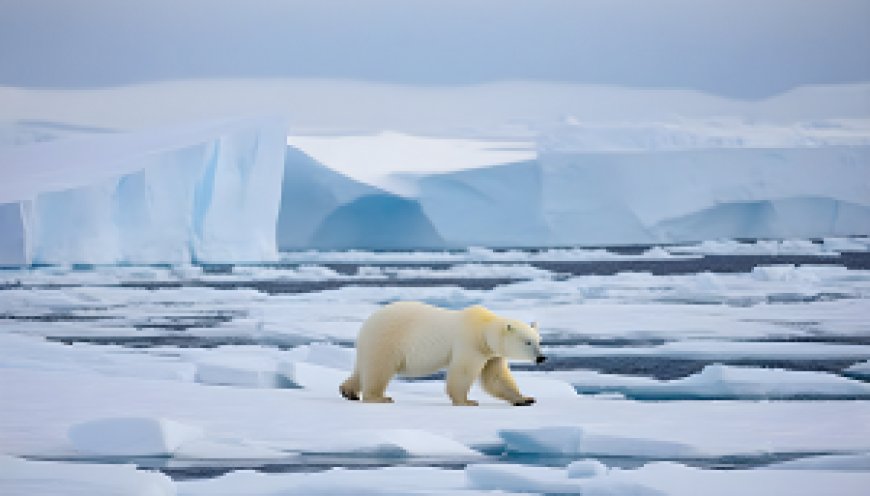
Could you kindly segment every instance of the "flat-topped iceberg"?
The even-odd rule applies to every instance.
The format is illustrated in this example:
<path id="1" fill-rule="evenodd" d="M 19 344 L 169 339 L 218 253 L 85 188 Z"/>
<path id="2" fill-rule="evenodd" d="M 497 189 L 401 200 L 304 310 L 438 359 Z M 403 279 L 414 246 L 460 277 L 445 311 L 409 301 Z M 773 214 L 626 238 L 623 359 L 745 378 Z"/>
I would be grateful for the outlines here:
<path id="1" fill-rule="evenodd" d="M 251 119 L 130 133 L 104 134 L 8 148 L 0 151 L 3 179 L 0 189 L 0 265 L 83 263 L 91 264 L 265 261 L 277 258 L 275 228 L 280 204 L 286 129 L 282 119 Z"/>

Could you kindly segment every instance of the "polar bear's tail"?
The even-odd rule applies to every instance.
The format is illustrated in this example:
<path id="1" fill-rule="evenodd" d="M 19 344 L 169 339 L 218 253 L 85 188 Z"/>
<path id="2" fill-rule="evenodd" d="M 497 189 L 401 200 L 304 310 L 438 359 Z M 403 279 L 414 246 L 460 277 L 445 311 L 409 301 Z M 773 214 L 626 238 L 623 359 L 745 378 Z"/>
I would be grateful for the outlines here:
<path id="1" fill-rule="evenodd" d="M 341 395 L 346 399 L 355 401 L 360 399 L 360 392 L 361 388 L 359 371 L 354 370 L 353 374 L 340 385 L 339 390 Z"/>

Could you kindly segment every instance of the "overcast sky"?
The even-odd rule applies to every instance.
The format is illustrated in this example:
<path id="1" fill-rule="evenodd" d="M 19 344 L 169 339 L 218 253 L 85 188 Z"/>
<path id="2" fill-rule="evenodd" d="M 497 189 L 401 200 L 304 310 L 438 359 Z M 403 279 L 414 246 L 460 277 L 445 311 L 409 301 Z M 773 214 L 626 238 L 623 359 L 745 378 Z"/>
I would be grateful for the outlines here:
<path id="1" fill-rule="evenodd" d="M 0 85 L 32 87 L 78 88 L 190 78 L 290 77 L 350 79 L 418 85 L 447 85 L 509 80 L 528 80 L 698 89 L 730 97 L 761 98 L 804 84 L 870 81 L 870 0 L 611 0 L 589 1 L 545 0 L 374 0 L 318 1 L 262 0 L 237 1 L 215 0 L 0 0 Z"/>

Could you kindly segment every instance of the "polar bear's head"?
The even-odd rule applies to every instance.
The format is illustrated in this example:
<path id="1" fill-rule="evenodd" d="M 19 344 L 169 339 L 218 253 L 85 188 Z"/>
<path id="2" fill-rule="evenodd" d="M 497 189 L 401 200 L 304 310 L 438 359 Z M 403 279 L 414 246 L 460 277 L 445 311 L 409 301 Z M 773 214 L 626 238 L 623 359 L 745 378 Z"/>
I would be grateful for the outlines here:
<path id="1" fill-rule="evenodd" d="M 537 325 L 533 323 L 530 325 L 520 321 L 514 320 L 505 320 L 500 323 L 500 332 L 502 335 L 499 344 L 497 352 L 500 355 L 510 359 L 522 360 L 526 360 L 537 363 L 541 363 L 546 359 L 541 350 L 540 343 L 541 339 L 537 329 Z"/>

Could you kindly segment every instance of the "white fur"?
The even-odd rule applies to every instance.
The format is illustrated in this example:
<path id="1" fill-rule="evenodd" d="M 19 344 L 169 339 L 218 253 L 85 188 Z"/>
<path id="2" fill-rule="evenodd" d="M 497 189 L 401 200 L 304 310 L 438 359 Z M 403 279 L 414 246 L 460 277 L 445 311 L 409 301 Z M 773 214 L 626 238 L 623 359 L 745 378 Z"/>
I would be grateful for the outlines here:
<path id="1" fill-rule="evenodd" d="M 531 399 L 520 395 L 507 367 L 506 358 L 534 361 L 540 354 L 540 338 L 536 329 L 522 322 L 501 317 L 480 306 L 470 307 L 459 311 L 440 308 L 417 302 L 397 302 L 379 309 L 364 323 L 357 340 L 355 373 L 339 388 L 348 399 L 357 399 L 361 391 L 364 402 L 391 402 L 384 394 L 387 385 L 395 374 L 414 377 L 427 375 L 447 367 L 447 392 L 455 404 L 476 404 L 467 399 L 468 390 L 475 379 L 480 377 L 485 389 L 491 394 L 516 404 L 528 404 Z"/>

